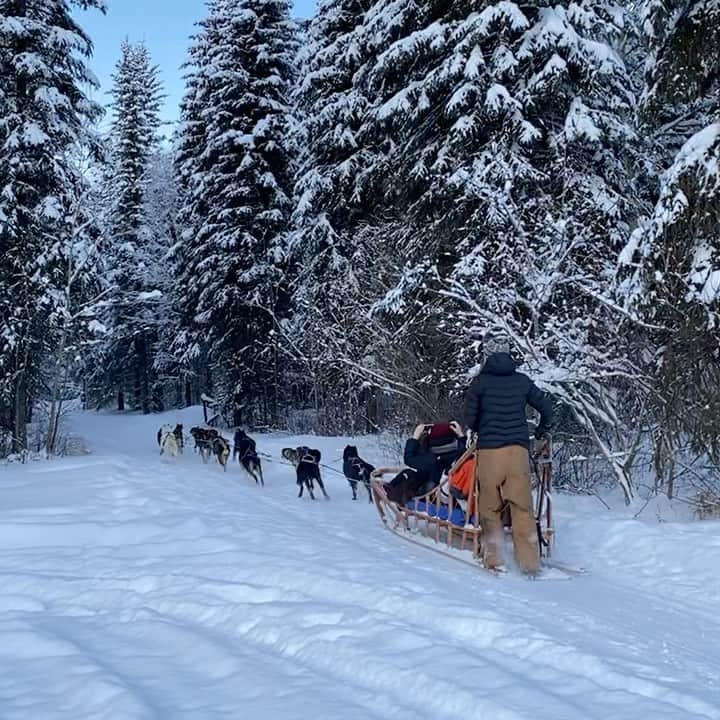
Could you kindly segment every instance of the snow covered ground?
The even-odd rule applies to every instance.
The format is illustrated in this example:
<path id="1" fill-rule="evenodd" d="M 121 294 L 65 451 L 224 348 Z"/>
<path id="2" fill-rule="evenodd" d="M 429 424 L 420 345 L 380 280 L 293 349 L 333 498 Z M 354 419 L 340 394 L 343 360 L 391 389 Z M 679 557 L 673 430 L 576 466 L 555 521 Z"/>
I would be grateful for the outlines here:
<path id="1" fill-rule="evenodd" d="M 499 579 L 406 543 L 384 530 L 372 506 L 364 500 L 352 503 L 350 489 L 339 475 L 323 472 L 332 501 L 297 499 L 292 468 L 266 462 L 267 487 L 257 488 L 232 465 L 224 475 L 216 463 L 205 465 L 190 450 L 173 462 L 159 458 L 154 432 L 163 422 L 198 423 L 197 408 L 161 417 L 84 413 L 73 421 L 93 452 L 87 457 L 0 467 L 0 719 L 7 720 L 154 719 L 330 719 L 646 720 L 720 719 L 720 523 L 659 523 L 651 517 L 636 520 L 623 508 L 607 512 L 596 499 L 556 498 L 559 555 L 586 565 L 590 574 L 567 581 L 532 582 L 512 574 Z M 279 459 L 280 447 L 298 444 L 299 438 L 259 436 L 259 449 Z M 313 439 L 329 463 L 341 455 L 344 439 Z M 379 455 L 370 441 L 360 441 L 361 453 L 371 460 Z"/>

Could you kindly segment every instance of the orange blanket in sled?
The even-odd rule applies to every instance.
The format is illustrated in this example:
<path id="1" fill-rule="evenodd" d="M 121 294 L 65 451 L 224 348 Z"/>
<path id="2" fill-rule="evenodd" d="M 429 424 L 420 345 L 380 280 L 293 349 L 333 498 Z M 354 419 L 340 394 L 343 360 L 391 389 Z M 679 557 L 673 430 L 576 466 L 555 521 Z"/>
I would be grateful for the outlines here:
<path id="1" fill-rule="evenodd" d="M 468 499 L 474 493 L 477 460 L 474 450 L 467 450 L 449 471 L 449 481 L 451 488 L 455 489 L 454 495 L 463 499 Z"/>

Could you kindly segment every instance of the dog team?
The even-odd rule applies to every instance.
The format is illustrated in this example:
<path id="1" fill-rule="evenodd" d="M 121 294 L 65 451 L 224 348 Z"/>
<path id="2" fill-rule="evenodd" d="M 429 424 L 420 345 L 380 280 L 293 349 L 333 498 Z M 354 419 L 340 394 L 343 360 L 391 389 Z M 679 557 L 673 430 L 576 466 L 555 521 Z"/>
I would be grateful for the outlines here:
<path id="1" fill-rule="evenodd" d="M 321 451 L 305 446 L 295 448 L 284 448 L 281 453 L 283 460 L 293 465 L 296 471 L 296 482 L 299 488 L 298 497 L 302 497 L 306 489 L 311 499 L 315 499 L 314 489 L 317 484 L 326 499 L 330 499 L 323 482 L 320 471 Z M 190 433 L 195 443 L 194 447 L 205 463 L 213 454 L 225 472 L 230 455 L 230 444 L 215 428 L 192 427 Z M 255 440 L 246 434 L 242 429 L 237 429 L 234 435 L 232 458 L 240 463 L 245 473 L 259 485 L 264 486 L 264 480 L 261 460 L 258 454 Z M 343 473 L 349 484 L 352 491 L 352 499 L 357 500 L 358 485 L 364 485 L 368 495 L 368 501 L 372 503 L 372 494 L 370 482 L 374 466 L 361 459 L 355 446 L 347 445 L 343 454 Z M 161 456 L 175 457 L 183 452 L 184 444 L 183 424 L 174 426 L 165 424 L 158 430 L 157 439 Z"/>

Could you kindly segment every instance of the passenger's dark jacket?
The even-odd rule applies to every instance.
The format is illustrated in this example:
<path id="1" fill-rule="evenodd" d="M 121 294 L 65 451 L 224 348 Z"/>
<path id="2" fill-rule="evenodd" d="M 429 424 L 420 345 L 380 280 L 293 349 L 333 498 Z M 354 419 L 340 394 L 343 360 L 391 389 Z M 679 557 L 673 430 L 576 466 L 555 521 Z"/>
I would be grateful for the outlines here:
<path id="1" fill-rule="evenodd" d="M 480 373 L 473 381 L 466 395 L 464 421 L 467 428 L 476 432 L 478 436 L 478 447 L 485 449 L 498 448 L 513 445 L 529 446 L 529 438 L 526 411 L 527 403 L 542 415 L 535 435 L 542 435 L 549 432 L 552 421 L 552 404 L 550 398 L 538 389 L 527 376 L 516 371 L 517 365 L 507 353 L 497 353 L 490 356 Z"/>
<path id="2" fill-rule="evenodd" d="M 409 467 L 402 471 L 386 485 L 387 494 L 389 499 L 402 505 L 406 504 L 411 498 L 428 493 L 440 483 L 443 473 L 447 471 L 458 457 L 465 451 L 466 443 L 465 438 L 458 438 L 458 452 L 438 456 L 423 448 L 419 441 L 414 438 L 409 438 L 406 443 L 404 454 L 404 462 Z"/>
<path id="3" fill-rule="evenodd" d="M 419 481 L 424 485 L 428 484 L 427 492 L 440 483 L 443 473 L 448 471 L 454 462 L 465 451 L 466 443 L 465 438 L 458 438 L 458 452 L 439 456 L 434 454 L 429 450 L 422 447 L 419 441 L 412 437 L 406 441 L 404 453 L 404 463 L 417 471 Z"/>

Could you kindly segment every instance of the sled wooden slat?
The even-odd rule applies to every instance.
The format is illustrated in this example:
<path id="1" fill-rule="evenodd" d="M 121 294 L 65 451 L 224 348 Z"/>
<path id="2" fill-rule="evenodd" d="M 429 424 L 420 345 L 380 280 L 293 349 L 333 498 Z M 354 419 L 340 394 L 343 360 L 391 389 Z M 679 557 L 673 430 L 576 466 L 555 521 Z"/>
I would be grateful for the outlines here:
<path id="1" fill-rule="evenodd" d="M 392 530 L 403 529 L 412 529 L 439 544 L 443 544 L 464 551 L 469 544 L 472 548 L 473 558 L 480 558 L 482 529 L 475 518 L 472 523 L 461 526 L 457 525 L 450 520 L 431 515 L 429 512 L 401 506 L 389 500 L 382 481 L 375 479 L 371 482 L 376 506 L 383 522 Z M 415 507 L 418 503 L 433 504 L 438 511 L 443 504 L 440 486 L 427 494 L 414 498 Z M 455 505 L 448 505 L 449 514 L 454 509 Z"/>

